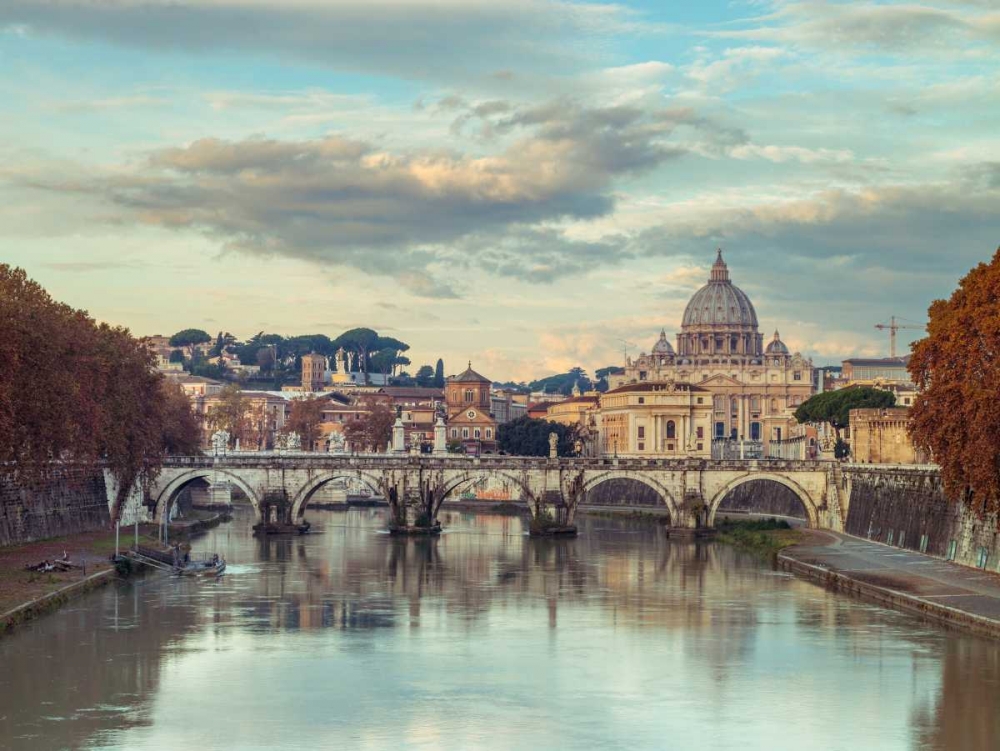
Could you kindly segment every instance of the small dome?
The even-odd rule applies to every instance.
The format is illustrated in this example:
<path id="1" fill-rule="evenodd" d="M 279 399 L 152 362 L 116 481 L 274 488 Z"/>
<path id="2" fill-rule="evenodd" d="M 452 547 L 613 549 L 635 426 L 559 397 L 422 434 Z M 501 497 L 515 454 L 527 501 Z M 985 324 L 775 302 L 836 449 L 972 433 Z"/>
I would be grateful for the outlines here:
<path id="1" fill-rule="evenodd" d="M 767 354 L 776 355 L 788 355 L 789 351 L 787 347 L 780 339 L 778 331 L 775 330 L 773 339 L 767 346 L 765 352 Z"/>
<path id="2" fill-rule="evenodd" d="M 685 310 L 682 321 L 682 330 L 694 326 L 709 325 L 721 327 L 750 327 L 756 330 L 758 323 L 756 313 L 750 299 L 742 290 L 731 283 L 727 267 L 719 250 L 711 271 L 709 282 L 692 296 Z"/>
<path id="3" fill-rule="evenodd" d="M 665 330 L 661 330 L 659 338 L 652 348 L 652 354 L 657 355 L 665 355 L 672 356 L 675 354 L 673 349 L 666 336 Z"/>

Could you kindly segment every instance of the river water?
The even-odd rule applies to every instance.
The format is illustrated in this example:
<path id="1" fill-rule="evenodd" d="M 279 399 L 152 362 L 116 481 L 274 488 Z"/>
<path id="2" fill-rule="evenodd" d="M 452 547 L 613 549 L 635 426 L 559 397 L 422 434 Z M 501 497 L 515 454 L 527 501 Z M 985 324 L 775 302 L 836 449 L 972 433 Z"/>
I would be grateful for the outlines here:
<path id="1" fill-rule="evenodd" d="M 383 510 L 355 509 L 345 512 L 309 511 L 316 533 L 296 538 L 255 540 L 246 510 L 195 543 L 195 551 L 219 551 L 230 565 L 219 581 L 192 581 L 152 575 L 96 591 L 0 640 L 0 749 L 475 749 L 916 749 L 990 751 L 1000 748 L 1000 644 L 923 624 L 913 618 L 831 593 L 718 543 L 669 542 L 660 528 L 636 522 L 583 517 L 579 539 L 558 542 L 529 540 L 519 517 L 444 512 L 445 534 L 437 541 L 398 540 L 385 535 Z"/>

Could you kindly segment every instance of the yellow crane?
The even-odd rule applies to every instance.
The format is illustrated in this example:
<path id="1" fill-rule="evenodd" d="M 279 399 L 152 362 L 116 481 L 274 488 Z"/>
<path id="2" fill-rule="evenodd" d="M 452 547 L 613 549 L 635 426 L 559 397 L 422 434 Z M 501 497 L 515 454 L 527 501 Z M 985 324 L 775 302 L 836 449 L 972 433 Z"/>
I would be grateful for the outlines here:
<path id="1" fill-rule="evenodd" d="M 913 325 L 898 323 L 896 316 L 891 316 L 888 324 L 881 323 L 874 325 L 877 330 L 884 330 L 888 329 L 890 333 L 890 358 L 896 358 L 896 338 L 898 329 L 905 329 L 926 330 L 926 325 Z"/>

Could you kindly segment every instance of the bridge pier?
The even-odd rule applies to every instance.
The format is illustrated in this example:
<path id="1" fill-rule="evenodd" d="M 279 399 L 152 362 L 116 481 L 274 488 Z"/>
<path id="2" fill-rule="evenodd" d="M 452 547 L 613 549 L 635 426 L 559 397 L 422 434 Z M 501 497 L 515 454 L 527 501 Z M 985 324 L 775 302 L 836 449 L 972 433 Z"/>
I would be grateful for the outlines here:
<path id="1" fill-rule="evenodd" d="M 430 536 L 440 534 L 442 529 L 436 515 L 440 505 L 438 498 L 440 490 L 421 482 L 418 487 L 409 489 L 396 486 L 390 487 L 387 496 L 390 506 L 390 518 L 389 531 L 391 535 L 408 536 Z"/>
<path id="2" fill-rule="evenodd" d="M 277 535 L 284 534 L 299 534 L 307 532 L 311 525 L 308 521 L 296 522 L 293 518 L 293 504 L 285 489 L 265 491 L 260 506 L 261 517 L 259 522 L 252 527 L 255 534 Z"/>

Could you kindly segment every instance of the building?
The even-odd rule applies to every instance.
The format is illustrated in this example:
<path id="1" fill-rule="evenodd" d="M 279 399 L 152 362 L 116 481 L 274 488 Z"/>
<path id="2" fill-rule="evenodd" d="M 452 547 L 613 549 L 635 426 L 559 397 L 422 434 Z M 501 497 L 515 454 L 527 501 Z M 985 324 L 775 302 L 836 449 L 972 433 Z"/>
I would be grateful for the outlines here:
<path id="1" fill-rule="evenodd" d="M 491 405 L 491 381 L 473 370 L 470 362 L 468 368 L 460 374 L 448 378 L 445 387 L 445 396 L 447 416 L 447 434 L 449 441 L 459 441 L 467 453 L 474 454 L 496 453 L 497 449 L 496 435 L 497 423 L 490 411 Z"/>
<path id="2" fill-rule="evenodd" d="M 301 387 L 303 391 L 316 392 L 321 391 L 328 380 L 327 375 L 328 365 L 326 357 L 320 354 L 315 353 L 311 353 L 301 357 Z"/>
<path id="3" fill-rule="evenodd" d="M 649 383 L 697 387 L 697 392 L 711 410 L 712 420 L 704 440 L 748 441 L 756 444 L 766 457 L 769 445 L 803 436 L 805 428 L 794 419 L 794 410 L 814 393 L 813 361 L 788 350 L 777 331 L 766 345 L 760 332 L 756 311 L 748 296 L 732 282 L 720 249 L 712 267 L 708 282 L 692 296 L 684 312 L 675 350 L 662 329 L 650 353 L 627 359 L 624 373 L 609 375 L 610 394 L 624 387 Z M 663 433 L 642 440 L 646 452 L 669 443 Z M 632 435 L 625 444 L 620 438 L 614 445 L 638 446 L 637 436 Z M 665 431 L 665 421 L 643 428 Z M 627 422 L 635 430 L 640 426 L 637 418 L 630 418 Z M 605 401 L 602 397 L 601 412 L 604 420 Z M 688 435 L 684 443 L 693 444 Z M 612 449 L 605 445 L 605 454 Z M 693 414 L 690 424 L 695 425 Z"/>
<path id="4" fill-rule="evenodd" d="M 855 409 L 850 411 L 850 430 L 851 456 L 853 461 L 864 463 L 891 464 L 928 464 L 929 458 L 924 451 L 918 449 L 914 446 L 909 434 L 909 410 L 906 406 L 880 409 Z"/>
<path id="5" fill-rule="evenodd" d="M 913 383 L 907 368 L 909 356 L 900 358 L 852 358 L 842 362 L 841 376 L 848 384 L 873 385 L 876 380 L 889 383 Z"/>
<path id="6" fill-rule="evenodd" d="M 651 455 L 711 457 L 711 434 L 713 417 L 712 394 L 701 387 L 685 383 L 648 381 L 627 384 L 600 395 L 600 447 L 603 454 L 647 456 Z"/>
<path id="7" fill-rule="evenodd" d="M 199 376 L 190 375 L 183 372 L 166 374 L 167 379 L 171 382 L 176 383 L 187 396 L 192 399 L 199 396 L 213 396 L 218 394 L 222 389 L 224 385 L 222 382 Z"/>

